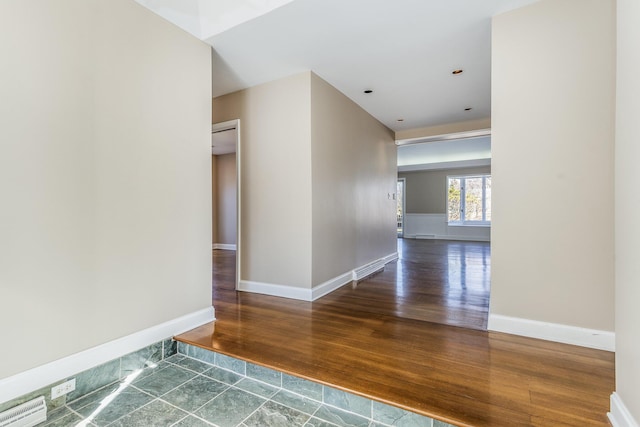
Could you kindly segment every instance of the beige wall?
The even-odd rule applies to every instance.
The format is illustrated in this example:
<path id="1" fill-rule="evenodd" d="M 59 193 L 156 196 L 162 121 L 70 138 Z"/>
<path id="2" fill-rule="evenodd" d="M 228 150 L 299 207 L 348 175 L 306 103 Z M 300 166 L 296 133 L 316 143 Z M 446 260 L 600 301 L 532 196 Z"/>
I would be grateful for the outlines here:
<path id="1" fill-rule="evenodd" d="M 236 203 L 237 199 L 236 162 L 236 153 L 213 156 L 216 166 L 216 180 L 214 192 L 215 204 L 214 219 L 215 229 L 217 230 L 215 243 L 226 244 L 236 244 L 237 228 L 237 208 Z"/>
<path id="2" fill-rule="evenodd" d="M 1 104 L 0 209 L 0 324 L 4 325 L 3 340 L 20 351 L 3 351 L 0 378 L 5 377 L 210 306 L 211 301 L 210 220 L 210 48 L 136 4 L 126 0 L 66 0 L 54 2 L 25 0 L 0 3 L 2 67 L 0 83 Z"/>
<path id="3" fill-rule="evenodd" d="M 640 422 L 640 331 L 640 311 L 638 307 L 640 300 L 640 264 L 637 259 L 640 252 L 640 205 L 637 189 L 638 163 L 640 159 L 640 145 L 638 145 L 640 101 L 637 95 L 640 91 L 638 76 L 640 72 L 640 4 L 634 0 L 617 0 L 618 27 L 617 38 L 618 43 L 616 149 L 615 161 L 616 173 L 616 219 L 616 305 L 616 390 L 636 421 Z"/>
<path id="4" fill-rule="evenodd" d="M 217 176 L 218 174 L 217 169 L 217 165 L 216 156 L 212 154 L 211 159 L 211 173 L 212 205 L 212 243 L 218 242 L 218 227 L 217 220 L 218 216 L 217 211 L 218 208 L 217 203 Z"/>
<path id="5" fill-rule="evenodd" d="M 613 244 L 613 178 L 614 56 L 615 52 L 613 2 L 602 0 L 544 0 L 532 5 L 495 17 L 493 23 L 492 101 L 492 174 L 493 178 L 492 279 L 491 314 L 495 314 L 608 331 L 614 331 Z"/>
<path id="6" fill-rule="evenodd" d="M 425 213 L 432 214 L 436 213 L 443 214 L 447 214 L 447 176 L 454 175 L 487 174 L 491 172 L 491 166 L 484 167 L 432 170 L 405 172 L 398 173 L 398 178 L 406 178 L 405 197 L 405 205 L 406 213 Z"/>
<path id="7" fill-rule="evenodd" d="M 313 228 L 312 240 L 313 266 L 313 286 L 317 285 L 385 256 L 396 252 L 396 236 L 395 221 L 396 201 L 388 199 L 387 194 L 396 192 L 396 149 L 393 132 L 387 128 L 345 96 L 319 77 L 311 74 L 311 129 Z"/>
<path id="8" fill-rule="evenodd" d="M 387 193 L 395 192 L 396 166 L 393 133 L 339 92 L 310 71 L 213 99 L 213 123 L 240 118 L 241 136 L 242 206 L 241 281 L 308 289 L 377 259 L 395 252 L 395 201 L 387 199 Z"/>
<path id="9" fill-rule="evenodd" d="M 307 72 L 213 99 L 213 123 L 240 119 L 242 202 L 241 280 L 306 288 L 311 287 L 311 174 L 310 111 L 310 73 Z"/>

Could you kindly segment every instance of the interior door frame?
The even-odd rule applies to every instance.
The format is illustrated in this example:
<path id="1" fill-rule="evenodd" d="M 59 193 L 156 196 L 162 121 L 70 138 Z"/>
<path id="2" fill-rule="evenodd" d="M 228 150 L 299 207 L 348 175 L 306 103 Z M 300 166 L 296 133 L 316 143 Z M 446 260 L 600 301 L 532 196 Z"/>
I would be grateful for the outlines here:
<path id="1" fill-rule="evenodd" d="M 241 178 L 242 175 L 241 170 L 241 128 L 240 119 L 234 119 L 228 121 L 212 124 L 212 133 L 217 132 L 235 129 L 237 134 L 236 141 L 236 270 L 235 287 L 237 291 L 241 278 L 242 243 L 241 210 L 242 191 Z"/>

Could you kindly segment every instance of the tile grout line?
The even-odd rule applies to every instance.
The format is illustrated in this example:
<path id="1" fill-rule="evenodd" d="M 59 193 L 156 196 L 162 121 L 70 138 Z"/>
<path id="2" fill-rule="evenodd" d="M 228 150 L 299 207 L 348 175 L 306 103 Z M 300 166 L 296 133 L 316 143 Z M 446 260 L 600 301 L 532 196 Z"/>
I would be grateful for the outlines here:
<path id="1" fill-rule="evenodd" d="M 325 391 L 327 386 L 321 384 L 322 390 L 322 394 L 321 401 L 302 395 L 290 390 L 281 387 L 279 391 L 286 391 L 299 397 L 313 401 L 319 403 L 320 405 L 313 413 L 311 416 L 313 418 L 318 411 L 323 407 L 321 406 L 326 406 L 351 414 L 369 421 L 369 423 L 378 421 L 373 420 L 372 416 L 368 418 L 362 415 L 333 405 L 325 401 Z M 261 381 L 245 375 L 245 378 L 253 380 L 264 384 L 271 385 Z M 296 409 L 280 403 L 278 402 L 274 402 L 291 409 L 304 413 Z M 219 366 L 215 366 L 233 373 L 239 374 L 238 373 Z M 238 382 L 231 386 L 235 388 L 242 391 L 246 391 L 234 386 L 240 382 Z M 282 373 L 280 373 L 281 379 L 281 383 L 283 383 L 282 377 Z M 254 393 L 248 392 L 259 397 L 263 397 L 257 395 Z M 327 421 L 320 418 L 317 418 L 323 421 Z M 272 400 L 273 395 L 272 397 L 268 400 Z M 214 354 L 218 354 L 214 352 Z"/>
<path id="2" fill-rule="evenodd" d="M 171 363 L 175 366 L 187 370 L 196 374 L 197 375 L 176 387 L 168 391 L 159 397 L 162 397 L 195 380 L 199 377 L 204 378 L 208 380 L 214 381 L 227 387 L 218 394 L 202 405 L 196 408 L 195 410 L 198 410 L 205 406 L 233 386 L 221 381 L 215 379 L 206 375 L 206 372 L 210 372 L 211 368 L 201 372 L 194 371 L 184 367 L 180 365 L 174 364 L 171 361 L 166 363 Z M 171 403 L 167 401 L 169 404 Z"/>
<path id="3" fill-rule="evenodd" d="M 268 400 L 266 400 L 260 405 L 252 412 L 246 417 L 239 422 L 241 423 L 236 424 L 236 427 L 241 425 L 242 424 L 246 421 L 261 408 L 268 402 L 270 401 Z"/>
<path id="4" fill-rule="evenodd" d="M 335 406 L 325 402 L 324 399 L 324 391 L 326 386 L 322 385 L 322 402 L 297 393 L 293 391 L 279 387 L 273 385 L 246 375 L 239 374 L 238 372 L 217 365 L 213 365 L 214 367 L 245 377 L 242 379 L 247 379 L 255 381 L 277 389 L 276 393 L 271 396 L 266 398 L 253 392 L 245 390 L 235 386 L 243 380 L 241 380 L 228 387 L 227 389 L 232 388 L 239 391 L 248 393 L 259 398 L 265 399 L 265 402 L 262 404 L 246 418 L 239 424 L 241 424 L 245 421 L 267 402 L 271 401 L 287 408 L 306 415 L 309 415 L 297 409 L 276 401 L 272 401 L 273 397 L 281 391 L 286 391 L 298 397 L 319 403 L 320 405 L 309 417 L 309 419 L 305 424 L 312 418 L 318 419 L 324 422 L 330 422 L 314 416 L 323 406 L 328 406 L 361 418 L 368 421 L 369 425 L 372 422 L 377 422 L 372 417 L 366 418 L 368 417 Z M 196 358 L 189 356 L 184 356 L 197 361 L 208 364 L 208 363 Z M 280 371 L 280 383 L 283 384 L 282 374 Z M 207 404 L 219 397 L 217 396 L 207 403 Z M 246 362 L 245 360 L 245 373 L 246 371 Z M 213 352 L 215 356 L 218 353 Z"/>
<path id="5" fill-rule="evenodd" d="M 169 426 L 169 427 L 173 427 L 190 417 L 192 415 L 189 413 L 187 413 L 187 415 Z"/>
<path id="6" fill-rule="evenodd" d="M 111 425 L 131 414 L 141 410 L 154 402 L 159 401 L 187 414 L 175 423 L 176 424 L 191 416 L 208 423 L 211 423 L 195 414 L 198 410 L 215 400 L 224 393 L 232 388 L 236 390 L 250 394 L 264 400 L 262 404 L 241 421 L 239 425 L 246 421 L 268 402 L 272 402 L 279 405 L 302 414 L 308 416 L 305 425 L 309 423 L 312 419 L 317 419 L 330 424 L 337 426 L 331 422 L 323 419 L 316 416 L 317 412 L 324 406 L 331 407 L 367 420 L 369 424 L 373 423 L 386 424 L 363 416 L 359 414 L 337 407 L 333 405 L 304 396 L 290 390 L 260 381 L 250 377 L 245 377 L 242 379 L 248 379 L 268 386 L 274 388 L 275 392 L 269 397 L 262 396 L 250 391 L 241 389 L 236 386 L 241 380 L 232 385 L 226 384 L 204 375 L 209 370 L 199 373 L 168 361 L 166 362 L 184 370 L 195 373 L 197 375 L 182 383 L 159 396 L 155 396 L 150 393 L 130 383 L 130 387 L 152 398 L 152 400 L 112 421 L 107 426 Z M 196 379 L 198 377 L 203 377 L 223 384 L 227 387 L 216 396 L 197 408 L 193 411 L 189 411 L 179 407 L 162 398 L 182 386 Z M 274 401 L 273 398 L 281 391 L 289 393 L 299 398 L 318 403 L 319 407 L 310 414 L 280 402 Z M 66 405 L 63 405 L 73 414 L 77 415 L 84 421 L 91 422 L 88 419 Z M 104 386 L 104 387 L 93 392 L 94 393 L 114 384 L 122 381 L 118 381 Z M 324 385 L 323 387 L 323 399 L 324 401 Z M 81 409 L 91 404 L 79 408 Z M 227 371 L 235 373 L 234 371 Z M 155 373 L 148 376 L 157 374 Z"/>
<path id="7" fill-rule="evenodd" d="M 118 421 L 119 421 L 127 416 L 132 414 L 151 404 L 152 403 L 158 399 L 154 397 L 154 399 L 131 411 L 130 411 L 114 420 L 105 425 L 104 427 L 108 427 L 108 426 L 112 425 Z M 88 421 L 91 422 L 93 425 L 93 421 Z M 83 418 L 86 419 L 88 418 Z"/>
<path id="8" fill-rule="evenodd" d="M 267 368 L 280 374 L 280 382 L 282 385 L 274 395 L 266 400 L 271 401 L 273 397 L 281 391 L 287 392 L 304 399 L 319 403 L 320 407 L 315 410 L 311 418 L 315 417 L 315 415 L 323 405 L 355 416 L 368 421 L 369 424 L 374 423 L 389 427 L 394 427 L 381 421 L 375 420 L 373 416 L 373 400 L 366 398 L 371 403 L 370 416 L 368 417 L 359 413 L 354 412 L 351 410 L 341 408 L 325 401 L 325 392 L 327 388 L 334 388 L 298 377 L 293 377 L 316 384 L 319 384 L 322 388 L 322 400 L 317 400 L 288 389 L 284 388 L 284 380 L 283 373 L 275 369 Z M 187 354 L 178 352 L 176 353 L 190 359 L 195 360 L 242 377 L 272 387 L 278 387 L 273 385 L 252 377 L 246 376 L 247 368 L 247 363 L 252 363 L 230 356 L 222 355 L 228 358 L 238 360 L 244 363 L 245 376 L 239 373 L 225 367 L 220 366 L 215 362 L 219 353 L 209 350 L 202 350 L 214 354 L 214 364 L 205 361 L 189 355 L 189 349 L 195 347 L 186 343 L 187 348 Z M 237 390 L 249 393 L 255 396 L 265 399 L 265 397 L 249 391 L 241 389 L 236 386 L 241 380 L 229 386 Z M 303 413 L 303 412 L 289 406 L 274 401 L 274 402 L 293 410 Z M 433 419 L 408 411 L 408 412 L 431 420 L 433 426 Z M 350 394 L 339 389 L 335 389 L 345 393 Z M 355 395 L 361 398 L 362 396 Z M 323 421 L 328 422 L 328 421 L 320 419 Z"/>
<path id="9" fill-rule="evenodd" d="M 195 412 L 205 406 L 209 403 L 214 400 L 223 393 L 223 392 L 216 396 L 203 405 L 199 407 L 194 411 L 188 411 L 173 404 L 159 397 L 156 399 L 185 413 L 188 415 L 175 422 L 172 426 L 173 426 L 179 423 L 185 419 L 191 416 L 205 422 L 206 423 L 211 425 L 215 425 L 215 424 L 195 414 Z M 131 411 L 134 412 L 136 411 Z"/>

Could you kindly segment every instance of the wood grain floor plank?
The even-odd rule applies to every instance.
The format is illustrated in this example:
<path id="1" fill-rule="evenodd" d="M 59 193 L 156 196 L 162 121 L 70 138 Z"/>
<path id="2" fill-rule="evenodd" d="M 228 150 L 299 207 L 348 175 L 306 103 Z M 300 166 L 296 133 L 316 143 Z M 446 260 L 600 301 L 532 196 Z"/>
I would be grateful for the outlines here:
<path id="1" fill-rule="evenodd" d="M 485 331 L 488 302 L 490 257 L 488 244 L 424 241 L 401 246 L 402 259 L 354 287 L 346 286 L 312 303 L 238 292 L 233 289 L 235 258 L 231 251 L 214 251 L 214 304 L 218 321 L 179 335 L 178 340 L 331 386 L 460 426 L 606 426 L 609 396 L 614 389 L 614 353 Z"/>

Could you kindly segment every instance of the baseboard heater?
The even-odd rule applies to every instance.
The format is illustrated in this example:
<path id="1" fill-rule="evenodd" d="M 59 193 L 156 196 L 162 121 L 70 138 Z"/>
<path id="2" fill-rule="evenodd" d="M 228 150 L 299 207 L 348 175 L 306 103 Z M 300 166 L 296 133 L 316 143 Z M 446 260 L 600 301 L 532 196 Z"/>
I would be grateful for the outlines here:
<path id="1" fill-rule="evenodd" d="M 41 396 L 32 400 L 12 408 L 0 413 L 0 427 L 32 427 L 47 420 L 47 410 L 44 397 Z"/>

